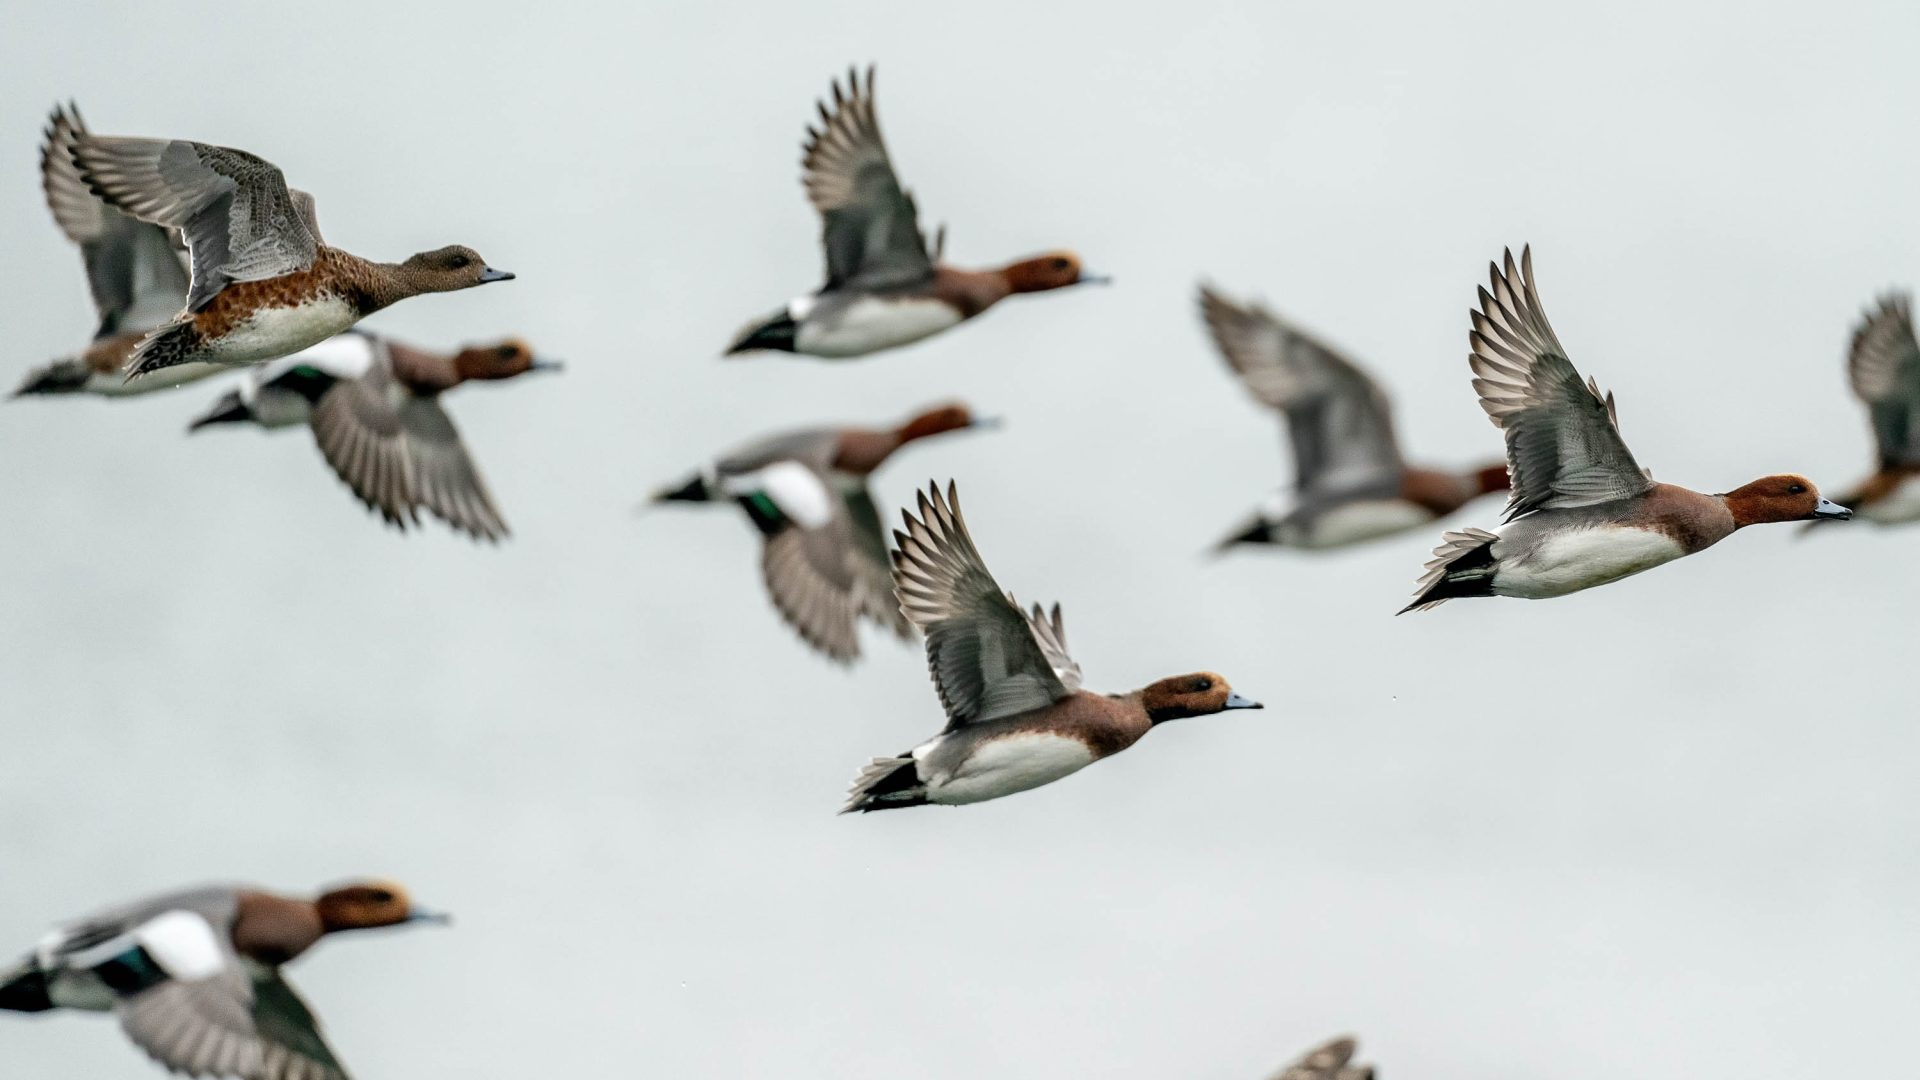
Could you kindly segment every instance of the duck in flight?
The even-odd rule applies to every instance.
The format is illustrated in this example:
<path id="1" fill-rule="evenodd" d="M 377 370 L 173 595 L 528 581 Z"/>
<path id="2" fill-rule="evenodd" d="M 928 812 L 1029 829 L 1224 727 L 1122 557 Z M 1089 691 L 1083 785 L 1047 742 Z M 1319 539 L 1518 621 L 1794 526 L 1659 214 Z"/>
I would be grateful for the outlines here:
<path id="1" fill-rule="evenodd" d="M 1508 489 L 1508 474 L 1504 461 L 1458 472 L 1407 465 L 1399 449 L 1388 396 L 1368 374 L 1344 355 L 1260 305 L 1239 303 L 1203 284 L 1199 293 L 1202 316 L 1218 350 L 1254 398 L 1284 416 L 1294 458 L 1295 482 L 1291 499 L 1277 497 L 1218 543 L 1216 552 L 1251 543 L 1314 550 L 1333 549 L 1418 528 L 1452 513 L 1481 494 Z"/>
<path id="2" fill-rule="evenodd" d="M 931 246 L 920 228 L 915 201 L 900 185 L 881 135 L 874 100 L 873 68 L 864 79 L 850 70 L 845 87 L 835 81 L 831 106 L 819 102 L 821 127 L 809 127 L 803 158 L 803 183 L 810 201 L 822 218 L 827 278 L 822 287 L 743 329 L 727 349 L 729 355 L 767 349 L 837 359 L 862 356 L 918 341 L 975 317 L 1008 296 L 1108 280 L 1083 272 L 1078 256 L 1062 250 L 987 270 L 963 270 L 941 262 L 944 234 Z"/>
<path id="3" fill-rule="evenodd" d="M 1620 435 L 1614 401 L 1590 379 L 1583 381 L 1548 323 L 1535 286 L 1529 248 L 1517 264 L 1510 250 L 1493 266 L 1472 318 L 1470 365 L 1482 408 L 1505 434 L 1512 485 L 1505 525 L 1497 533 L 1475 528 L 1445 534 L 1405 611 L 1429 609 L 1452 598 L 1491 596 L 1550 598 L 1613 582 L 1708 548 L 1743 527 L 1762 523 L 1850 518 L 1851 511 L 1822 497 L 1812 481 L 1795 473 L 1766 476 L 1724 494 L 1710 495 L 1655 481 L 1639 466 Z"/>
<path id="4" fill-rule="evenodd" d="M 864 812 L 934 804 L 958 805 L 995 799 L 1051 783 L 1133 745 L 1157 725 L 1173 720 L 1263 706 L 1233 690 L 1225 678 L 1209 671 L 1173 676 L 1126 694 L 1105 695 L 1083 689 L 1080 667 L 1068 652 L 1060 608 L 1023 610 L 992 578 L 970 536 L 960 510 L 956 487 L 950 483 L 944 497 L 936 484 L 918 498 L 918 512 L 903 511 L 904 530 L 895 530 L 894 582 L 901 609 L 924 634 L 930 673 L 949 720 L 942 732 L 904 754 L 874 759 L 859 773 L 841 813 Z"/>
<path id="5" fill-rule="evenodd" d="M 135 219 L 182 231 L 192 260 L 191 283 L 184 309 L 141 341 L 127 358 L 127 379 L 191 362 L 242 366 L 282 357 L 320 343 L 391 304 L 424 293 L 454 291 L 514 277 L 489 266 L 472 248 L 456 245 L 418 254 L 400 263 L 375 262 L 324 244 L 310 194 L 288 187 L 280 168 L 246 151 L 185 140 L 101 136 L 70 128 L 65 136 L 71 159 L 92 191 Z"/>

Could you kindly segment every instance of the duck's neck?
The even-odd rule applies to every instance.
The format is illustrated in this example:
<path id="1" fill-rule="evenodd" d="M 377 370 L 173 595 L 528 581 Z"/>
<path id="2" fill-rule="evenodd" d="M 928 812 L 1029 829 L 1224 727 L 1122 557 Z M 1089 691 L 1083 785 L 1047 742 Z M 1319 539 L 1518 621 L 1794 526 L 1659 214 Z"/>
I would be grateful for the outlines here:
<path id="1" fill-rule="evenodd" d="M 984 271 L 962 270 L 942 265 L 935 269 L 934 295 L 950 304 L 966 318 L 970 318 L 982 312 L 1014 291 L 1004 268 Z"/>
<path id="2" fill-rule="evenodd" d="M 888 457 L 908 440 L 898 431 L 885 431 L 869 429 L 847 429 L 840 434 L 832 466 L 837 470 L 864 477 L 876 470 Z"/>
<path id="3" fill-rule="evenodd" d="M 426 273 L 398 263 L 375 262 L 335 249 L 322 249 L 339 262 L 341 272 L 353 280 L 360 294 L 360 307 L 363 314 L 369 314 L 429 290 Z"/>
<path id="4" fill-rule="evenodd" d="M 455 357 L 430 352 L 388 341 L 388 348 L 395 377 L 419 394 L 436 394 L 453 388 L 466 380 L 466 375 L 460 369 Z"/>
<path id="5" fill-rule="evenodd" d="M 316 907 L 311 901 L 299 900 L 257 891 L 244 891 L 238 894 L 231 936 L 234 947 L 242 955 L 266 965 L 273 966 L 288 962 L 305 952 L 323 936 L 325 929 Z"/>

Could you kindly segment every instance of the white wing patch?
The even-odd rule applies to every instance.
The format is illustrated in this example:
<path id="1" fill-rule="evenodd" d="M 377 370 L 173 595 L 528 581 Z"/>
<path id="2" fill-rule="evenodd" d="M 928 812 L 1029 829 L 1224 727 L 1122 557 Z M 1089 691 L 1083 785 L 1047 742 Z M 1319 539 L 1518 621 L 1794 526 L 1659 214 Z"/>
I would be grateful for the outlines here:
<path id="1" fill-rule="evenodd" d="M 796 461 L 779 461 L 758 470 L 725 477 L 721 489 L 730 495 L 739 496 L 762 493 L 772 500 L 785 516 L 801 527 L 810 529 L 823 527 L 832 520 L 834 496 L 814 471 Z"/>
<path id="2" fill-rule="evenodd" d="M 131 935 L 167 974 L 181 981 L 195 981 L 212 977 L 226 968 L 227 956 L 210 924 L 203 917 L 189 912 L 176 910 L 167 912 L 135 928 Z"/>

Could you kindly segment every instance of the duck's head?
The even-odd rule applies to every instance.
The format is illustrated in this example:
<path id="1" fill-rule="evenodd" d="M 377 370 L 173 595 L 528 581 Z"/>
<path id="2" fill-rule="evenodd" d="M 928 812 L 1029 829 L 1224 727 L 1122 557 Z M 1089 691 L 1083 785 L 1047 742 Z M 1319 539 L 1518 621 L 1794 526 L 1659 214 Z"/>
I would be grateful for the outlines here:
<path id="1" fill-rule="evenodd" d="M 1224 677 L 1212 672 L 1199 672 L 1160 680 L 1146 687 L 1143 693 L 1143 703 L 1151 723 L 1158 724 L 1169 720 L 1213 714 L 1233 709 L 1261 709 L 1263 705 L 1235 692 Z"/>
<path id="2" fill-rule="evenodd" d="M 1851 518 L 1852 510 L 1823 498 L 1811 480 L 1796 474 L 1779 474 L 1758 479 L 1721 496 L 1734 519 L 1737 528 L 1762 523 L 1817 520 L 1845 520 Z"/>
<path id="3" fill-rule="evenodd" d="M 1045 291 L 1080 284 L 1105 284 L 1111 280 L 1107 277 L 1085 273 L 1077 254 L 1065 251 L 1057 251 L 1010 264 L 1003 269 L 1002 273 L 1010 290 L 1015 293 L 1025 293 Z"/>
<path id="4" fill-rule="evenodd" d="M 903 443 L 948 432 L 976 427 L 998 426 L 998 418 L 976 416 L 967 405 L 959 403 L 949 403 L 926 410 L 910 418 L 896 429 L 897 438 Z"/>
<path id="5" fill-rule="evenodd" d="M 531 371 L 559 371 L 563 366 L 561 362 L 538 357 L 527 343 L 517 338 L 510 338 L 490 345 L 465 347 L 456 356 L 454 362 L 455 368 L 463 379 L 506 379 Z"/>
<path id="6" fill-rule="evenodd" d="M 411 922 L 447 923 L 450 917 L 415 906 L 404 889 L 392 882 L 374 880 L 348 884 L 328 890 L 316 899 L 314 905 L 326 933 L 393 926 Z"/>
<path id="7" fill-rule="evenodd" d="M 474 249 L 461 245 L 452 245 L 435 250 L 416 254 L 399 265 L 402 273 L 419 292 L 442 292 L 455 291 L 497 281 L 513 280 L 515 274 L 491 268 Z"/>

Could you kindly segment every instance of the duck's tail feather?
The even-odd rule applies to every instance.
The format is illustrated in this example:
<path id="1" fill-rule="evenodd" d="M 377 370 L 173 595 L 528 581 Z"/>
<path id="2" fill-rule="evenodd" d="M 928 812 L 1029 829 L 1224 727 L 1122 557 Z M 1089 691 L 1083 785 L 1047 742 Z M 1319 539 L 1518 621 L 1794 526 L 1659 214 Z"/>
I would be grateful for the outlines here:
<path id="1" fill-rule="evenodd" d="M 27 1012 L 43 1012 L 54 1008 L 46 974 L 32 959 L 28 959 L 0 979 L 0 1010 Z"/>
<path id="2" fill-rule="evenodd" d="M 74 393 L 84 390 L 92 374 L 86 363 L 77 357 L 54 361 L 29 372 L 13 391 L 12 397 Z"/>
<path id="3" fill-rule="evenodd" d="M 1463 531 L 1445 533 L 1417 586 L 1414 600 L 1395 614 L 1429 609 L 1451 598 L 1493 596 L 1493 578 L 1497 568 L 1490 549 L 1499 537 L 1485 530 L 1471 528 Z"/>
<path id="4" fill-rule="evenodd" d="M 183 319 L 162 326 L 148 334 L 131 353 L 124 370 L 127 381 L 154 371 L 194 360 L 202 345 L 202 338 L 191 320 Z"/>
<path id="5" fill-rule="evenodd" d="M 739 332 L 725 352 L 729 356 L 759 350 L 796 351 L 796 339 L 798 324 L 791 316 L 785 307 L 763 319 L 750 323 Z"/>
<path id="6" fill-rule="evenodd" d="M 842 814 L 856 812 L 866 813 L 881 810 L 924 805 L 928 803 L 927 791 L 917 774 L 916 764 L 910 753 L 893 757 L 873 759 L 858 775 L 841 810 Z"/>

